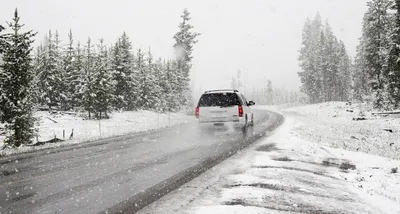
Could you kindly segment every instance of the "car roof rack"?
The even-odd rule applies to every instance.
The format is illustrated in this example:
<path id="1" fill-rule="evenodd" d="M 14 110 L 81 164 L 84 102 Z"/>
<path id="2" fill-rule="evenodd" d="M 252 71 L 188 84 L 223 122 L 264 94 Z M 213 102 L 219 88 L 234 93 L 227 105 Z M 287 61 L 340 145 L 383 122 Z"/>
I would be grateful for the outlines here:
<path id="1" fill-rule="evenodd" d="M 234 89 L 220 89 L 216 90 L 209 90 L 204 92 L 204 93 L 215 92 L 223 91 L 227 91 L 240 92 L 238 90 Z"/>

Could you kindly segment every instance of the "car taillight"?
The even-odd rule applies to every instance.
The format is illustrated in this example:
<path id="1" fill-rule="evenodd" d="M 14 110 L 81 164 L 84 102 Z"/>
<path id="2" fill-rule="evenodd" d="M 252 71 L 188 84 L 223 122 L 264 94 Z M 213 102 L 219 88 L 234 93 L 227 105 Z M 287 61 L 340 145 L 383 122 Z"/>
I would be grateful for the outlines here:
<path id="1" fill-rule="evenodd" d="M 196 114 L 195 112 L 196 118 L 199 118 L 199 107 L 196 108 Z"/>
<path id="2" fill-rule="evenodd" d="M 243 117 L 243 107 L 240 105 L 239 104 L 238 109 L 239 117 Z"/>

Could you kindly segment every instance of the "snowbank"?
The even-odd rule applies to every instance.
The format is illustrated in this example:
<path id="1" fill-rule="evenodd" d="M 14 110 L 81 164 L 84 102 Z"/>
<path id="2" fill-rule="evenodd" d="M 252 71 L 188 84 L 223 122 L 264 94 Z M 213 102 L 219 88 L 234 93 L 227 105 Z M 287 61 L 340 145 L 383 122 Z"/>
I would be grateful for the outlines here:
<path id="1" fill-rule="evenodd" d="M 400 114 L 384 115 L 376 115 L 370 107 L 364 104 L 356 104 L 348 105 L 342 102 L 331 102 L 327 103 L 303 106 L 285 109 L 281 109 L 284 115 L 293 117 L 299 121 L 295 129 L 301 137 L 320 144 L 337 148 L 341 148 L 352 151 L 361 151 L 369 154 L 373 154 L 395 159 L 400 159 Z"/>
<path id="2" fill-rule="evenodd" d="M 38 130 L 38 141 L 47 141 L 56 137 L 67 141 L 64 142 L 49 144 L 35 147 L 25 146 L 13 149 L 7 149 L 0 151 L 0 156 L 14 153 L 23 152 L 48 148 L 59 147 L 64 145 L 73 144 L 109 137 L 127 134 L 130 133 L 147 131 L 189 122 L 194 118 L 183 113 L 171 113 L 161 114 L 149 111 L 123 112 L 113 112 L 110 119 L 98 120 L 86 120 L 73 114 L 51 114 L 46 111 L 38 111 L 34 116 L 39 119 Z M 72 133 L 73 131 L 73 137 L 69 139 Z"/>

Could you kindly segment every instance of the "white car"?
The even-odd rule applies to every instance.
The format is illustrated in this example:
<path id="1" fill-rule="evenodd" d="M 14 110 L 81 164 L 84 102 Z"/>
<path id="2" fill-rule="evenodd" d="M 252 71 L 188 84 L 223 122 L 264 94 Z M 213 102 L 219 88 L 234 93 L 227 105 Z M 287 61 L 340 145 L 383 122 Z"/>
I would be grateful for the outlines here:
<path id="1" fill-rule="evenodd" d="M 252 101 L 247 102 L 244 96 L 237 90 L 213 90 L 207 91 L 200 97 L 196 110 L 196 117 L 201 125 L 213 124 L 214 125 L 223 125 L 232 126 L 235 128 L 242 128 L 244 131 L 248 126 L 252 126 L 254 123 L 254 118 L 253 113 L 250 107 L 251 106 L 256 104 Z"/>

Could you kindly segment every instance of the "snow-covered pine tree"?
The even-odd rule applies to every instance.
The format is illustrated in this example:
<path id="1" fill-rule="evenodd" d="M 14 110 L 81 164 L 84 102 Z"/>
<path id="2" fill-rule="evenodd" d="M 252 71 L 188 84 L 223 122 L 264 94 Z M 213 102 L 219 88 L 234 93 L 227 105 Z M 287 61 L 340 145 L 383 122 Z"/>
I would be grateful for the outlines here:
<path id="1" fill-rule="evenodd" d="M 104 118 L 108 118 L 108 113 L 111 111 L 112 107 L 114 84 L 112 77 L 111 70 L 108 61 L 108 53 L 106 48 L 104 44 L 104 40 L 100 38 L 100 43 L 97 48 L 98 50 L 94 60 L 93 79 L 93 93 L 96 95 L 92 97 L 94 100 L 93 109 L 97 118 L 100 119 Z"/>
<path id="2" fill-rule="evenodd" d="M 321 62 L 321 54 L 323 47 L 321 40 L 321 32 L 323 32 L 324 28 L 320 14 L 319 15 L 319 11 L 314 18 L 311 23 L 310 40 L 311 38 L 310 45 L 310 50 L 308 58 L 310 65 L 310 81 L 311 85 L 312 99 L 315 102 L 319 102 L 323 101 L 323 93 L 326 91 L 323 83 L 324 79 L 323 72 L 321 66 L 324 66 Z M 280 101 L 281 104 L 284 101 Z M 280 92 L 279 90 L 278 88 L 278 92 Z"/>
<path id="3" fill-rule="evenodd" d="M 338 88 L 338 95 L 339 101 L 348 101 L 350 97 L 351 91 L 351 70 L 350 72 L 351 66 L 351 61 L 347 53 L 346 47 L 342 41 L 340 41 L 339 44 L 339 50 L 338 55 L 339 55 L 338 76 L 337 86 Z"/>
<path id="4" fill-rule="evenodd" d="M 322 76 L 324 88 L 324 95 L 325 101 L 331 101 L 336 100 L 337 89 L 338 69 L 338 58 L 337 54 L 338 44 L 337 39 L 334 35 L 330 26 L 327 21 L 324 27 L 324 32 L 325 40 L 323 48 L 324 50 L 322 54 L 324 58 L 324 63 L 322 72 Z"/>
<path id="5" fill-rule="evenodd" d="M 367 38 L 361 37 L 360 39 L 360 43 L 357 47 L 357 52 L 354 60 L 354 64 L 352 67 L 352 85 L 353 97 L 355 100 L 362 101 L 365 96 L 370 94 L 370 92 L 368 84 L 368 76 L 367 72 L 364 71 L 365 65 L 364 63 L 366 62 L 365 57 L 365 48 L 364 50 L 365 41 L 362 41 L 366 39 Z"/>
<path id="6" fill-rule="evenodd" d="M 384 73 L 387 78 L 388 85 L 387 86 L 388 98 L 391 106 L 395 108 L 400 108 L 400 0 L 395 0 L 394 8 L 396 12 L 395 11 L 395 16 L 394 27 L 392 32 L 390 36 L 390 46 L 388 60 L 388 67 L 387 72 Z"/>
<path id="7" fill-rule="evenodd" d="M 63 60 L 63 48 L 61 44 L 61 40 L 59 38 L 58 30 L 56 30 L 56 32 L 54 36 L 54 55 L 56 63 L 56 70 L 58 79 L 58 83 L 55 88 L 56 89 L 56 93 L 58 93 L 58 98 L 57 98 L 59 103 L 58 105 L 60 109 L 60 110 L 64 110 L 64 111 L 68 109 L 68 85 L 66 81 L 66 72 Z"/>
<path id="8" fill-rule="evenodd" d="M 313 20 L 307 19 L 303 28 L 302 43 L 299 59 L 301 71 L 298 74 L 302 83 L 301 90 L 303 92 L 308 96 L 309 102 L 313 103 L 326 101 L 339 100 L 343 97 L 344 90 L 349 91 L 349 78 L 343 84 L 340 76 L 342 74 L 348 78 L 348 69 L 347 69 L 341 73 L 338 67 L 348 65 L 348 57 L 342 56 L 339 54 L 347 55 L 344 45 L 342 47 L 333 32 L 328 22 L 323 26 L 321 21 L 321 17 L 318 13 Z M 287 96 L 285 102 L 289 102 L 290 94 L 289 92 L 285 92 Z M 344 48 L 342 52 L 340 52 L 341 48 Z"/>
<path id="9" fill-rule="evenodd" d="M 96 92 L 94 88 L 94 68 L 95 54 L 93 50 L 93 45 L 91 44 L 91 40 L 89 37 L 85 48 L 84 55 L 83 65 L 84 75 L 83 84 L 80 90 L 81 90 L 82 98 L 82 105 L 84 109 L 88 112 L 88 116 L 90 120 L 92 116 L 92 113 L 96 112 L 95 111 L 94 107 L 95 103 L 95 100 Z"/>
<path id="10" fill-rule="evenodd" d="M 115 98 L 114 101 L 114 107 L 119 110 L 125 108 L 126 104 L 124 96 L 124 88 L 127 88 L 126 78 L 126 74 L 123 71 L 121 53 L 120 43 L 120 39 L 118 39 L 118 40 L 111 50 L 111 67 L 113 75 L 113 79 L 116 83 L 116 85 L 115 90 L 113 94 Z"/>
<path id="11" fill-rule="evenodd" d="M 174 60 L 172 60 L 167 62 L 166 69 L 167 80 L 169 84 L 168 105 L 168 111 L 175 111 L 179 110 L 182 106 L 182 100 L 181 96 L 182 96 L 180 89 L 179 81 L 183 80 L 180 76 L 181 73 L 178 70 L 177 62 Z"/>
<path id="12" fill-rule="evenodd" d="M 82 49 L 80 42 L 78 42 L 74 53 L 73 68 L 72 72 L 67 79 L 67 83 L 68 81 L 70 85 L 71 100 L 71 104 L 74 108 L 83 106 L 82 102 L 83 96 L 83 89 L 85 85 L 85 80 L 84 59 L 84 52 Z"/>
<path id="13" fill-rule="evenodd" d="M 49 36 L 45 34 L 43 43 L 41 45 L 41 53 L 36 55 L 37 59 L 34 60 L 38 62 L 37 64 L 36 71 L 36 77 L 38 80 L 39 98 L 38 96 L 39 104 L 44 106 L 44 105 L 48 106 L 49 102 L 48 101 L 48 93 L 47 89 L 49 86 L 47 79 L 50 75 L 47 69 L 48 69 L 48 51 L 49 43 L 52 40 L 47 37 Z"/>
<path id="14" fill-rule="evenodd" d="M 5 35 L 1 34 L 0 35 L 0 66 L 3 63 L 2 58 L 3 58 L 3 54 L 6 49 L 6 44 Z M 1 111 L 4 109 L 0 108 L 0 122 L 3 123 L 5 122 L 5 114 Z M 0 26 L 0 33 L 5 29 L 1 24 Z M 0 91 L 2 91 L 1 90 L 3 86 L 2 83 L 4 83 L 0 81 Z M 1 66 L 0 67 L 0 74 L 3 73 Z M 1 100 L 2 93 L 0 92 L 0 102 Z"/>
<path id="15" fill-rule="evenodd" d="M 162 68 L 160 78 L 160 82 L 159 84 L 161 88 L 162 99 L 161 106 L 161 112 L 171 111 L 171 106 L 173 101 L 172 98 L 172 90 L 173 86 L 171 81 L 170 64 L 170 63 L 171 62 L 163 60 L 165 61 L 162 64 Z"/>
<path id="16" fill-rule="evenodd" d="M 179 30 L 173 37 L 175 41 L 174 48 L 176 55 L 176 67 L 179 79 L 178 84 L 179 84 L 178 91 L 179 95 L 180 93 L 179 99 L 182 106 L 187 106 L 190 102 L 191 97 L 190 86 L 190 70 L 192 66 L 191 62 L 192 58 L 193 46 L 199 41 L 196 39 L 200 34 L 193 31 L 193 26 L 188 23 L 190 20 L 190 14 L 188 10 L 184 9 L 182 16 L 181 14 L 182 21 L 179 25 Z"/>
<path id="17" fill-rule="evenodd" d="M 44 49 L 42 44 L 40 44 L 36 49 L 35 53 L 34 54 L 32 66 L 34 77 L 33 82 L 33 86 L 34 88 L 32 92 L 33 100 L 35 104 L 43 104 L 42 100 L 41 102 L 41 97 L 39 85 L 40 79 L 39 80 L 41 69 L 43 68 L 44 60 L 43 62 Z"/>
<path id="18" fill-rule="evenodd" d="M 3 35 L 5 48 L 3 55 L 3 61 L 1 65 L 0 80 L 1 84 L 0 97 L 0 107 L 5 114 L 3 118 L 7 123 L 6 128 L 9 130 L 10 134 L 5 141 L 10 145 L 18 147 L 23 144 L 27 144 L 31 142 L 34 135 L 34 124 L 32 94 L 32 84 L 34 75 L 32 70 L 31 63 L 32 60 L 30 55 L 32 50 L 31 45 L 34 41 L 33 38 L 36 34 L 31 31 L 21 32 L 22 25 L 19 18 L 17 8 L 14 13 L 13 21 L 9 23 L 9 27 L 14 31 Z"/>
<path id="19" fill-rule="evenodd" d="M 312 38 L 311 37 L 311 20 L 307 18 L 303 28 L 302 37 L 302 42 L 300 50 L 300 54 L 298 59 L 300 63 L 301 72 L 300 70 L 298 73 L 299 77 L 302 84 L 301 86 L 301 90 L 309 96 L 311 104 L 312 103 L 317 102 L 314 93 L 315 93 L 313 87 L 313 76 L 311 72 L 311 70 L 312 64 L 310 59 L 311 51 Z"/>
<path id="20" fill-rule="evenodd" d="M 120 43 L 120 39 L 118 39 L 116 43 L 111 50 L 111 61 L 110 59 L 113 78 L 116 84 L 114 93 L 113 94 L 115 98 L 114 100 L 114 104 L 113 104 L 116 109 L 120 110 L 126 107 L 126 104 L 124 96 L 124 88 L 128 88 L 127 87 L 126 75 L 123 70 L 122 63 Z"/>
<path id="21" fill-rule="evenodd" d="M 75 79 L 79 78 L 74 71 L 75 71 L 74 65 L 75 55 L 75 49 L 73 45 L 73 39 L 72 30 L 70 29 L 68 36 L 68 43 L 66 49 L 62 55 L 63 63 L 63 72 L 65 76 L 66 77 L 62 80 L 65 86 L 65 91 L 64 93 L 66 96 L 65 100 L 66 102 L 64 106 L 65 110 L 67 110 L 73 108 L 77 106 L 74 99 L 73 99 L 77 90 L 76 89 L 76 84 L 77 80 Z"/>
<path id="22" fill-rule="evenodd" d="M 65 103 L 64 86 L 63 79 L 64 77 L 62 69 L 62 63 L 60 51 L 60 42 L 58 38 L 58 32 L 55 37 L 49 30 L 49 34 L 46 39 L 44 46 L 45 52 L 43 56 L 43 66 L 39 75 L 39 86 L 41 93 L 41 99 L 50 107 L 54 107 L 58 109 Z"/>
<path id="23" fill-rule="evenodd" d="M 157 109 L 157 103 L 160 91 L 160 88 L 158 83 L 157 80 L 154 62 L 153 61 L 153 57 L 150 48 L 147 54 L 147 60 L 146 58 L 147 63 L 145 65 L 144 82 L 142 82 L 143 86 L 142 89 L 145 89 L 145 101 L 143 107 L 145 109 L 152 110 Z"/>
<path id="24" fill-rule="evenodd" d="M 136 55 L 134 62 L 135 63 L 134 67 L 136 72 L 137 72 L 136 78 L 138 82 L 137 89 L 138 94 L 137 101 L 137 108 L 144 109 L 147 101 L 147 93 L 149 89 L 152 86 L 147 85 L 146 80 L 147 76 L 146 73 L 145 64 L 144 53 L 140 50 L 142 49 L 138 49 Z"/>
<path id="25" fill-rule="evenodd" d="M 384 92 L 387 82 L 387 81 L 384 75 L 384 71 L 386 62 L 389 45 L 388 36 L 391 30 L 391 17 L 387 10 L 392 6 L 392 0 L 372 0 L 367 3 L 368 9 L 364 16 L 361 42 L 365 42 L 362 45 L 364 53 L 363 54 L 364 62 L 360 65 L 363 65 L 362 70 L 368 74 L 369 84 L 371 91 L 374 95 L 374 108 L 380 108 L 384 107 Z"/>
<path id="26" fill-rule="evenodd" d="M 137 96 L 138 98 L 137 89 L 137 85 L 136 74 L 133 66 L 134 62 L 134 58 L 132 52 L 132 46 L 128 36 L 124 33 L 118 40 L 115 45 L 112 51 L 112 55 L 111 66 L 113 73 L 113 78 L 116 83 L 115 92 L 114 90 L 115 101 L 114 106 L 118 109 L 134 110 L 137 109 Z"/>
<path id="27" fill-rule="evenodd" d="M 318 42 L 317 43 L 315 53 L 315 77 L 314 76 L 315 82 L 314 87 L 320 91 L 315 94 L 316 98 L 315 99 L 319 101 L 317 102 L 322 102 L 326 101 L 327 88 L 325 84 L 325 79 L 324 79 L 326 71 L 328 70 L 328 55 L 325 55 L 326 49 L 326 43 L 327 43 L 324 31 L 321 30 Z"/>
<path id="28" fill-rule="evenodd" d="M 307 19 L 303 28 L 302 39 L 302 45 L 300 51 L 300 55 L 298 59 L 300 63 L 301 70 L 298 74 L 300 78 L 302 84 L 301 89 L 305 94 L 307 94 L 311 103 L 321 102 L 321 94 L 322 90 L 321 77 L 320 79 L 321 74 L 317 67 L 319 46 L 319 42 L 321 38 L 322 24 L 321 18 L 318 12 L 313 21 Z"/>
<path id="29" fill-rule="evenodd" d="M 155 104 L 152 108 L 158 112 L 163 112 L 166 105 L 165 95 L 164 93 L 165 81 L 165 77 L 163 65 L 163 62 L 161 58 L 159 58 L 154 62 L 152 67 L 153 69 L 153 74 L 155 83 L 155 87 L 153 90 L 155 94 L 154 98 L 155 100 Z"/>
<path id="30" fill-rule="evenodd" d="M 5 36 L 0 34 L 0 57 L 1 57 L 5 50 L 6 45 L 6 41 L 4 37 Z M 0 33 L 5 29 L 1 24 L 0 26 Z"/>

